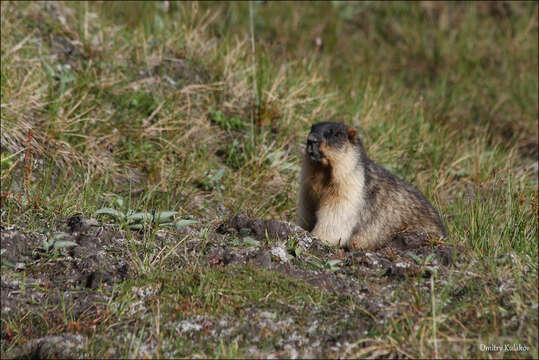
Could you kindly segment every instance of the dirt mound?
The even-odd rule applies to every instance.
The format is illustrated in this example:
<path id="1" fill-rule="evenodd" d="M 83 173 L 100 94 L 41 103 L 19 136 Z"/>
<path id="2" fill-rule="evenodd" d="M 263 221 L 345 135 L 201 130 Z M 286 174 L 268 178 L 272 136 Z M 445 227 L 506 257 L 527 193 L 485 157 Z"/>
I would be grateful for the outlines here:
<path id="1" fill-rule="evenodd" d="M 218 233 L 231 235 L 234 237 L 251 236 L 261 242 L 270 239 L 269 246 L 253 247 L 245 249 L 237 249 L 231 246 L 213 246 L 209 252 L 206 260 L 210 266 L 223 266 L 239 264 L 251 264 L 283 273 L 328 291 L 351 296 L 362 299 L 362 303 L 367 309 L 381 308 L 379 293 L 375 296 L 357 280 L 368 278 L 383 278 L 387 282 L 401 281 L 411 276 L 422 276 L 428 279 L 434 271 L 444 274 L 455 259 L 455 248 L 441 243 L 431 243 L 428 238 L 401 237 L 381 248 L 373 251 L 344 250 L 326 246 L 307 232 L 294 224 L 273 220 L 263 220 L 249 217 L 243 214 L 239 214 L 222 223 L 217 229 Z M 390 291 L 392 287 L 386 287 Z M 297 252 L 298 247 L 301 251 Z"/>
<path id="2" fill-rule="evenodd" d="M 329 316 L 337 321 L 346 321 L 341 316 L 361 319 L 361 330 L 366 331 L 399 314 L 399 309 L 391 301 L 394 292 L 410 277 L 428 278 L 435 272 L 440 276 L 446 273 L 455 259 L 455 249 L 443 244 L 413 242 L 408 249 L 402 241 L 374 251 L 350 251 L 327 246 L 296 225 L 275 220 L 262 220 L 239 214 L 220 224 L 214 233 L 208 233 L 209 243 L 201 240 L 198 229 L 189 227 L 167 233 L 166 237 L 153 244 L 149 251 L 159 253 L 167 246 L 177 248 L 179 255 L 172 262 L 174 271 L 180 271 L 188 263 L 217 267 L 254 266 L 310 285 L 354 302 L 362 309 L 362 314 L 343 314 L 334 308 Z M 12 348 L 8 354 L 18 357 L 74 357 L 80 352 L 78 347 L 63 345 L 77 342 L 75 336 L 88 337 L 92 329 L 83 329 L 88 324 L 99 324 L 113 295 L 114 285 L 137 276 L 129 267 L 132 262 L 127 247 L 126 233 L 113 225 L 99 226 L 95 220 L 76 215 L 59 221 L 47 232 L 29 234 L 12 227 L 1 229 L 2 262 L 10 270 L 2 273 L 0 284 L 3 317 L 10 319 L 49 308 L 46 321 L 57 325 L 60 336 L 43 336 L 48 334 L 40 334 Z M 328 349 L 340 349 L 352 335 L 345 332 L 329 336 L 331 327 L 325 330 L 313 317 L 309 328 Z M 292 321 L 285 316 L 281 319 L 254 305 L 252 318 L 267 316 L 267 327 L 280 331 L 284 339 L 302 331 L 301 325 L 289 328 L 280 323 Z M 214 319 L 216 323 L 239 324 L 230 330 L 230 334 L 243 331 L 250 322 L 243 319 Z M 282 346 L 300 349 L 317 345 L 306 338 L 298 338 L 293 341 L 283 342 Z M 72 242 L 77 245 L 63 248 L 46 247 L 58 234 L 62 234 L 61 241 Z M 64 325 L 66 316 L 83 328 L 77 329 L 77 335 L 70 335 L 74 329 Z M 2 325 L 2 340 L 7 344 L 13 336 L 10 330 Z M 31 315 L 29 321 L 39 323 L 40 319 Z M 212 319 L 204 317 L 201 321 L 206 323 Z M 141 235 L 134 233 L 134 242 Z M 321 308 L 315 311 L 327 311 Z"/>
<path id="3" fill-rule="evenodd" d="M 298 226 L 290 223 L 274 220 L 263 220 L 249 217 L 243 214 L 239 214 L 232 217 L 217 228 L 217 233 L 229 233 L 234 231 L 241 232 L 245 232 L 248 234 L 252 234 L 257 240 L 263 240 L 267 237 L 279 240 L 286 240 L 289 236 L 300 235 L 304 236 L 308 233 Z"/>

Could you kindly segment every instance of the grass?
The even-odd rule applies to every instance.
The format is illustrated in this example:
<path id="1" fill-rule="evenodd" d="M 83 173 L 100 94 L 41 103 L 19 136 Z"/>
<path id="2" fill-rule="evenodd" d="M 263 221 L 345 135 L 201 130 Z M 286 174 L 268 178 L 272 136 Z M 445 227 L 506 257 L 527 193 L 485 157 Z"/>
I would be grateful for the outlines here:
<path id="1" fill-rule="evenodd" d="M 537 338 L 538 90 L 538 5 L 534 2 L 381 4 L 376 2 L 299 4 L 226 2 L 180 3 L 172 2 L 34 3 L 1 2 L 1 226 L 5 228 L 14 225 L 29 233 L 42 233 L 60 220 L 78 213 L 90 218 L 99 208 L 112 207 L 119 196 L 125 199 L 124 208 L 136 211 L 173 210 L 197 220 L 201 226 L 183 242 L 198 241 L 196 251 L 205 255 L 214 240 L 210 235 L 223 218 L 242 212 L 255 217 L 295 221 L 301 145 L 313 121 L 338 120 L 358 127 L 368 154 L 377 162 L 419 187 L 440 211 L 449 231 L 448 243 L 460 246 L 468 261 L 463 269 L 433 283 L 412 279 L 398 287 L 406 295 L 392 299 L 401 316 L 379 326 L 369 327 L 366 337 L 351 336 L 349 351 L 323 354 L 329 356 L 401 355 L 415 357 L 463 357 L 537 356 Z M 126 230 L 127 250 L 136 278 L 114 286 L 107 310 L 65 319 L 61 310 L 50 320 L 45 311 L 27 312 L 32 321 L 2 319 L 3 339 L 15 336 L 13 341 L 2 341 L 2 353 L 30 338 L 76 329 L 92 338 L 83 351 L 93 357 L 114 356 L 244 357 L 254 345 L 263 355 L 291 356 L 279 341 L 283 329 L 273 328 L 267 340 L 252 341 L 245 337 L 254 328 L 235 329 L 226 342 L 211 341 L 199 334 L 177 332 L 179 322 L 205 315 L 215 327 L 221 316 L 229 324 L 242 316 L 238 309 L 259 307 L 278 314 L 274 322 L 291 318 L 300 333 L 318 316 L 321 322 L 337 322 L 342 333 L 364 331 L 362 324 L 350 325 L 341 316 L 359 311 L 356 303 L 279 274 L 243 267 L 228 271 L 206 269 L 174 243 L 160 243 L 154 230 L 139 234 Z M 479 351 L 480 344 L 527 344 L 528 353 L 487 353 Z M 161 283 L 157 294 L 141 300 L 131 288 Z M 139 301 L 149 306 L 134 317 L 129 312 Z M 297 307 L 297 313 L 283 314 L 283 302 Z M 156 319 L 171 319 L 156 334 Z M 139 339 L 150 339 L 150 347 L 141 347 Z M 509 282 L 511 291 L 496 291 Z M 19 274 L 2 274 L 2 280 Z"/>

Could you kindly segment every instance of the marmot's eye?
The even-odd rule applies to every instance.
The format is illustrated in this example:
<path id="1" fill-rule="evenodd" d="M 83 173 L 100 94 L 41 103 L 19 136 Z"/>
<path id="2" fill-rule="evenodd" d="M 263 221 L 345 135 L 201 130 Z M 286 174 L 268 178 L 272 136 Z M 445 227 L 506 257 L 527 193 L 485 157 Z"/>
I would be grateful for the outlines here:
<path id="1" fill-rule="evenodd" d="M 338 131 L 333 129 L 329 129 L 326 133 L 325 136 L 328 138 L 338 136 Z"/>

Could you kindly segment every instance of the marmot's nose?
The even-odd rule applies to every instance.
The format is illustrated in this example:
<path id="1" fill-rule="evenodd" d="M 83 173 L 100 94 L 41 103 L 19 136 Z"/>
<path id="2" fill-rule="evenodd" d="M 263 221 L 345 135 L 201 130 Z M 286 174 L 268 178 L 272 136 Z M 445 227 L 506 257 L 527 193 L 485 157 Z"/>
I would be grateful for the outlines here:
<path id="1" fill-rule="evenodd" d="M 307 143 L 313 144 L 317 144 L 321 143 L 321 138 L 318 136 L 314 134 L 310 133 L 307 138 Z"/>

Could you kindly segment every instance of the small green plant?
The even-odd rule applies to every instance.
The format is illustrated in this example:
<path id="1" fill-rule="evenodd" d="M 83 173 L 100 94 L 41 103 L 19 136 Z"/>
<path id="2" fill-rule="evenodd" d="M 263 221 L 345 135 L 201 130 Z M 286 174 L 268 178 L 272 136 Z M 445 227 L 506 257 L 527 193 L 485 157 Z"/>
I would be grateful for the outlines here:
<path id="1" fill-rule="evenodd" d="M 74 247 L 79 245 L 73 241 L 61 240 L 69 235 L 65 233 L 61 232 L 51 236 L 47 236 L 47 239 L 42 240 L 42 245 L 38 248 L 43 251 L 48 252 L 54 249 L 69 248 Z"/>
<path id="2" fill-rule="evenodd" d="M 13 263 L 5 259 L 0 257 L 0 265 L 5 265 L 13 269 L 17 268 L 16 267 Z M 0 249 L 0 256 L 4 254 L 7 250 L 8 249 Z"/>
<path id="3" fill-rule="evenodd" d="M 73 83 L 76 79 L 74 75 L 70 65 L 64 64 L 59 64 L 54 68 L 46 62 L 43 62 L 44 68 L 46 72 L 50 78 L 56 80 L 54 81 L 59 81 L 59 89 L 58 87 L 59 94 L 63 94 L 67 89 L 69 84 Z"/>
<path id="4" fill-rule="evenodd" d="M 214 110 L 210 107 L 210 118 L 223 129 L 228 131 L 233 130 L 244 130 L 248 128 L 248 123 L 241 119 L 235 116 L 228 117 L 220 110 Z"/>
<path id="5" fill-rule="evenodd" d="M 197 183 L 199 187 L 206 191 L 219 190 L 223 190 L 224 188 L 220 181 L 223 176 L 225 172 L 225 168 L 220 168 L 216 173 L 212 175 L 211 176 L 209 172 L 206 172 L 205 176 L 201 179 Z"/>
<path id="6" fill-rule="evenodd" d="M 155 224 L 164 227 L 171 227 L 173 226 L 178 229 L 198 222 L 196 220 L 188 219 L 179 219 L 175 220 L 174 216 L 178 215 L 178 211 L 147 211 L 135 212 L 134 210 L 130 209 L 124 212 L 109 207 L 105 207 L 96 211 L 95 215 L 107 215 L 124 224 L 130 229 L 135 230 L 141 230 L 151 224 Z M 124 202 L 123 198 L 119 197 L 114 201 L 119 207 L 123 207 Z"/>
<path id="7" fill-rule="evenodd" d="M 326 267 L 330 272 L 334 272 L 338 270 L 339 270 L 339 264 L 342 263 L 342 260 L 338 259 L 331 259 L 326 262 Z"/>
<path id="8" fill-rule="evenodd" d="M 260 242 L 249 236 L 243 238 L 243 243 L 248 246 L 253 246 L 258 247 L 260 246 Z"/>
<path id="9" fill-rule="evenodd" d="M 226 164 L 234 169 L 239 169 L 243 167 L 246 163 L 252 162 L 259 157 L 256 147 L 251 141 L 238 141 L 238 139 L 234 139 L 233 141 L 226 144 L 224 151 L 224 156 Z M 264 161 L 263 163 L 268 163 L 270 162 Z"/>
<path id="10" fill-rule="evenodd" d="M 7 171 L 5 170 L 10 171 L 16 162 L 12 159 L 18 154 L 12 154 L 8 152 L 3 152 L 0 154 L 1 162 L 0 160 L 2 172 Z"/>
<path id="11" fill-rule="evenodd" d="M 303 250 L 299 246 L 299 241 L 297 237 L 293 236 L 291 237 L 289 237 L 289 238 L 286 245 L 287 252 L 297 258 L 300 256 Z"/>
<path id="12" fill-rule="evenodd" d="M 239 230 L 239 236 L 241 237 L 235 237 L 232 241 L 232 245 L 237 247 L 246 246 L 253 246 L 257 247 L 261 246 L 261 242 L 257 240 L 250 236 L 248 236 L 252 233 L 251 229 L 247 228 L 242 228 L 240 229 Z"/>
<path id="13" fill-rule="evenodd" d="M 430 265 L 432 262 L 435 256 L 434 252 L 430 254 L 423 259 L 416 255 L 411 252 L 408 252 L 407 255 L 411 258 L 426 271 L 432 274 L 434 274 L 437 272 L 436 268 Z"/>
<path id="14" fill-rule="evenodd" d="M 338 264 L 342 263 L 342 260 L 338 259 L 332 259 L 328 260 L 325 262 L 316 257 L 312 255 L 306 259 L 306 262 L 318 270 L 324 270 L 332 272 L 339 270 L 339 268 Z"/>

